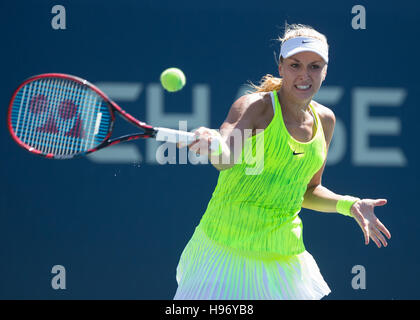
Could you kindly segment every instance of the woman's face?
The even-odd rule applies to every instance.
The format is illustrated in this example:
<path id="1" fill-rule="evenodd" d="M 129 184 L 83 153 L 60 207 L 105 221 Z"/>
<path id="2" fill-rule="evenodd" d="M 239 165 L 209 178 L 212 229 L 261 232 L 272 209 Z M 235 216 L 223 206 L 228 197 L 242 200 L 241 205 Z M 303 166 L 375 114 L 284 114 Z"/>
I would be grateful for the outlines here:
<path id="1" fill-rule="evenodd" d="M 279 65 L 279 75 L 283 78 L 282 89 L 285 90 L 297 100 L 302 101 L 310 100 L 316 94 L 325 78 L 327 69 L 327 65 L 323 59 L 318 54 L 309 51 L 305 51 L 296 54 L 283 60 Z"/>

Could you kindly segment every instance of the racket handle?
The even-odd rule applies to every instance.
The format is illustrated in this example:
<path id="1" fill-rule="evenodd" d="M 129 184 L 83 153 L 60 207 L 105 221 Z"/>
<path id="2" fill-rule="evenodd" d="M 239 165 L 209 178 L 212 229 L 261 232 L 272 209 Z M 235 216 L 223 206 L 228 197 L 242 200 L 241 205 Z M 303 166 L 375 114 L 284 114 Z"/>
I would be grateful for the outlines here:
<path id="1" fill-rule="evenodd" d="M 158 141 L 165 141 L 174 143 L 183 142 L 189 144 L 196 140 L 196 136 L 192 133 L 190 132 L 171 129 L 157 127 L 159 128 L 153 128 L 158 131 L 157 132 L 155 138 Z M 210 150 L 214 151 L 218 150 L 219 146 L 219 141 L 215 138 L 210 145 Z"/>

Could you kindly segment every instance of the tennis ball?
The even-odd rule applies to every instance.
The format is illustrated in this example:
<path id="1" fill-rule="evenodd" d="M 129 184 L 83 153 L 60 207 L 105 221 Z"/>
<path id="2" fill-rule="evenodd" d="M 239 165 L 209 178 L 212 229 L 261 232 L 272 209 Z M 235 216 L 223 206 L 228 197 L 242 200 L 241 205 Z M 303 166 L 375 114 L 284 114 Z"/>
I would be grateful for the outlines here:
<path id="1" fill-rule="evenodd" d="M 168 68 L 162 72 L 160 76 L 160 80 L 162 85 L 167 91 L 171 92 L 175 92 L 181 90 L 184 86 L 186 82 L 186 78 L 184 74 L 180 69 L 176 68 Z"/>

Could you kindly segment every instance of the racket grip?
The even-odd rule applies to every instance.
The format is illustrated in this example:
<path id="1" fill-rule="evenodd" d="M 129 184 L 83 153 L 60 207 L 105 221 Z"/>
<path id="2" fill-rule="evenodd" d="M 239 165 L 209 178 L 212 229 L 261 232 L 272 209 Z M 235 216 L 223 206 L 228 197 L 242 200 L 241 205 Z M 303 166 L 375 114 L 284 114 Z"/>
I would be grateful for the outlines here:
<path id="1" fill-rule="evenodd" d="M 182 142 L 188 144 L 189 144 L 196 140 L 196 137 L 194 133 L 190 132 L 171 129 L 165 128 L 155 128 L 157 131 L 155 138 L 158 141 L 165 141 L 175 143 Z M 219 141 L 215 138 L 210 145 L 210 150 L 215 151 L 219 149 Z"/>

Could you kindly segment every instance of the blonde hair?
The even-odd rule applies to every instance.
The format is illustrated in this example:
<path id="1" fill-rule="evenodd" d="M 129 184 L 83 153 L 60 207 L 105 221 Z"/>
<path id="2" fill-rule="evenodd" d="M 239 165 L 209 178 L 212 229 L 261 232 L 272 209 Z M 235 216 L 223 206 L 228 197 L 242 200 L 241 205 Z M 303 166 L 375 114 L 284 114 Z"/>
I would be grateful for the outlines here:
<path id="1" fill-rule="evenodd" d="M 283 37 L 278 37 L 277 41 L 281 42 L 281 44 L 287 40 L 297 37 L 301 37 L 301 36 L 314 38 L 320 40 L 324 42 L 328 45 L 326 36 L 317 31 L 310 26 L 302 24 L 288 24 L 286 23 Z M 254 89 L 250 92 L 269 92 L 275 90 L 279 90 L 282 84 L 282 79 L 274 76 L 270 74 L 265 74 L 267 75 L 263 76 L 258 86 L 250 82 L 250 86 Z M 282 62 L 284 58 L 280 57 L 280 62 Z"/>

